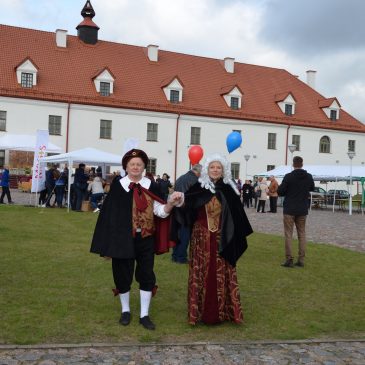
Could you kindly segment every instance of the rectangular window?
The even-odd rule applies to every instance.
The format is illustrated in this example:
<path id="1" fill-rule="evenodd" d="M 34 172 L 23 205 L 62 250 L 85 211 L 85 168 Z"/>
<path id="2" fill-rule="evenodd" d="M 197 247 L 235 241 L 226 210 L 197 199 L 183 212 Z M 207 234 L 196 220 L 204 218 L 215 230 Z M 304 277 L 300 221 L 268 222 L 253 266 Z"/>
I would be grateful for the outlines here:
<path id="1" fill-rule="evenodd" d="M 146 172 L 150 173 L 155 176 L 156 175 L 157 163 L 157 159 L 155 158 L 149 158 L 148 163 L 146 168 Z"/>
<path id="2" fill-rule="evenodd" d="M 285 104 L 285 114 L 289 116 L 291 116 L 293 113 L 293 105 L 289 104 Z"/>
<path id="3" fill-rule="evenodd" d="M 200 127 L 191 127 L 191 135 L 190 144 L 193 145 L 200 145 L 200 141 L 201 129 Z"/>
<path id="4" fill-rule="evenodd" d="M 239 98 L 237 97 L 231 97 L 231 103 L 230 105 L 231 109 L 236 110 L 240 109 L 239 108 Z"/>
<path id="5" fill-rule="evenodd" d="M 179 91 L 177 90 L 170 90 L 170 102 L 173 103 L 179 103 Z"/>
<path id="6" fill-rule="evenodd" d="M 4 168 L 3 167 L 5 163 L 5 150 L 0 150 L 0 168 Z"/>
<path id="7" fill-rule="evenodd" d="M 271 171 L 271 170 L 275 169 L 275 165 L 267 165 L 267 171 Z"/>
<path id="8" fill-rule="evenodd" d="M 100 95 L 103 96 L 110 96 L 110 83 L 106 82 L 100 82 Z"/>
<path id="9" fill-rule="evenodd" d="M 335 110 L 330 110 L 330 118 L 332 121 L 336 121 L 337 119 L 337 111 Z"/>
<path id="10" fill-rule="evenodd" d="M 8 112 L 4 111 L 0 111 L 0 131 L 6 131 L 6 113 Z"/>
<path id="11" fill-rule="evenodd" d="M 112 121 L 110 120 L 100 120 L 100 138 L 103 139 L 111 139 L 112 131 Z"/>
<path id="12" fill-rule="evenodd" d="M 296 145 L 296 151 L 300 151 L 300 135 L 292 135 L 292 144 Z"/>
<path id="13" fill-rule="evenodd" d="M 61 116 L 59 116 L 49 115 L 49 123 L 48 128 L 50 136 L 51 135 L 61 135 Z"/>
<path id="14" fill-rule="evenodd" d="M 276 149 L 276 133 L 268 133 L 268 143 L 267 148 L 270 149 Z"/>
<path id="15" fill-rule="evenodd" d="M 25 72 L 21 73 L 21 86 L 25 88 L 32 88 L 33 86 L 33 74 L 31 73 L 23 73 Z"/>
<path id="16" fill-rule="evenodd" d="M 349 140 L 348 143 L 348 151 L 353 152 L 355 152 L 356 145 L 356 141 L 354 140 Z"/>
<path id="17" fill-rule="evenodd" d="M 147 123 L 147 141 L 158 141 L 158 124 L 152 123 Z"/>
<path id="18" fill-rule="evenodd" d="M 240 164 L 238 163 L 231 163 L 231 171 L 232 177 L 233 179 L 237 179 L 239 178 L 240 168 Z"/>

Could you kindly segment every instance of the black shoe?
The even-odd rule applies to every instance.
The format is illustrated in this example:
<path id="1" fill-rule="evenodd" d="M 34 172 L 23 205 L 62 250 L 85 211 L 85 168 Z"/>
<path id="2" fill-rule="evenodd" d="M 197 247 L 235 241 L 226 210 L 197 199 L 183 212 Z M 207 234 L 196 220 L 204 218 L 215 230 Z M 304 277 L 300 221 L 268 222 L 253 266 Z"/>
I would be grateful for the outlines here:
<path id="1" fill-rule="evenodd" d="M 151 330 L 155 330 L 155 326 L 153 322 L 150 320 L 149 316 L 145 316 L 142 318 L 140 318 L 139 323 L 142 324 L 145 329 Z"/>
<path id="2" fill-rule="evenodd" d="M 131 316 L 130 312 L 123 312 L 121 315 L 119 322 L 122 325 L 126 326 L 130 324 Z"/>
<path id="3" fill-rule="evenodd" d="M 284 267 L 293 268 L 294 266 L 293 261 L 292 259 L 288 259 L 283 263 L 280 265 Z"/>
<path id="4" fill-rule="evenodd" d="M 304 267 L 304 263 L 300 261 L 297 261 L 295 264 L 295 266 L 302 267 Z"/>

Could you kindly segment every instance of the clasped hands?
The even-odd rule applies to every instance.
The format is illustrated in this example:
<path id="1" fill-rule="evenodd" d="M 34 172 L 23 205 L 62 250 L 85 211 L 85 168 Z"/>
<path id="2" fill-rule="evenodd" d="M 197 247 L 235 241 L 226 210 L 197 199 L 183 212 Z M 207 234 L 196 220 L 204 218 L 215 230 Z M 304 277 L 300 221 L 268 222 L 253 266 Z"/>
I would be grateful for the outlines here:
<path id="1" fill-rule="evenodd" d="M 173 206 L 175 207 L 176 206 L 178 207 L 183 205 L 184 201 L 184 194 L 181 192 L 174 191 L 171 195 L 169 195 L 167 202 Z"/>

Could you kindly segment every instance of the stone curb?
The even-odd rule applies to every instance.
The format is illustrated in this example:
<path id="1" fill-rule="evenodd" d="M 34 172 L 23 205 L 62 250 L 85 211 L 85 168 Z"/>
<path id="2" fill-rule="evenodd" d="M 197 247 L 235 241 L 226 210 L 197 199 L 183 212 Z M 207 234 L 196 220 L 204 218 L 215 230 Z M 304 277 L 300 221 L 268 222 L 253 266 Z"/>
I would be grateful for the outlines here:
<path id="1" fill-rule="evenodd" d="M 358 339 L 316 339 L 294 340 L 285 340 L 287 341 L 273 340 L 245 341 L 239 342 L 196 342 L 188 343 L 190 342 L 182 343 L 132 343 L 128 344 L 122 343 L 92 343 L 70 344 L 48 344 L 26 345 L 8 345 L 0 344 L 0 350 L 25 349 L 47 349 L 70 348 L 83 348 L 88 347 L 92 348 L 105 347 L 120 347 L 124 348 L 133 347 L 180 347 L 203 346 L 246 346 L 261 345 L 284 344 L 311 344 L 332 343 L 336 343 L 340 342 L 345 343 L 365 343 L 365 338 Z"/>

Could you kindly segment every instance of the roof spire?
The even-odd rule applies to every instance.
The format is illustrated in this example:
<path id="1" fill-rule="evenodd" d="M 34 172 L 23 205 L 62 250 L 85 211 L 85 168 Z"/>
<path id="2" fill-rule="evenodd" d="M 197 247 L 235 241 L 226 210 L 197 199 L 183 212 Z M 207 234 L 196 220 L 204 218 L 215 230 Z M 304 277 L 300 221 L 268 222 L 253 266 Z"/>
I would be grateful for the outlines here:
<path id="1" fill-rule="evenodd" d="M 90 0 L 87 0 L 81 12 L 81 14 L 85 19 L 85 17 L 89 17 L 91 19 L 95 16 L 95 12 L 91 4 Z"/>
<path id="2" fill-rule="evenodd" d="M 95 12 L 91 4 L 90 0 L 87 0 L 80 14 L 85 18 L 76 28 L 78 31 L 78 35 L 79 39 L 88 44 L 96 44 L 98 40 L 98 33 L 99 27 L 91 20 L 95 16 Z"/>

